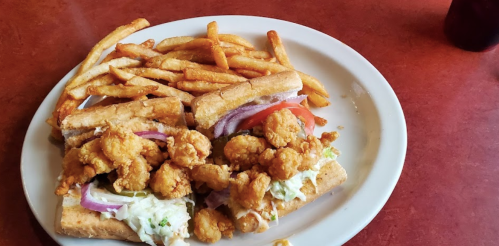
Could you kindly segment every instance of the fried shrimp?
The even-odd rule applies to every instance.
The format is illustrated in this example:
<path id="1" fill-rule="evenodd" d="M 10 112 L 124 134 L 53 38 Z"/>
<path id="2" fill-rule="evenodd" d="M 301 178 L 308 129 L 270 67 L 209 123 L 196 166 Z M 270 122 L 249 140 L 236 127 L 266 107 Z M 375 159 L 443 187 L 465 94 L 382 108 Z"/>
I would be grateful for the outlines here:
<path id="1" fill-rule="evenodd" d="M 299 124 L 295 115 L 293 115 L 289 109 L 281 109 L 270 114 L 264 122 L 263 127 L 264 135 L 268 142 L 277 148 L 286 146 L 290 142 L 296 139 L 298 134 L 301 129 Z"/>
<path id="2" fill-rule="evenodd" d="M 222 235 L 229 238 L 232 238 L 235 228 L 232 221 L 224 215 L 218 211 L 213 209 L 206 208 L 199 211 L 195 214 L 194 221 L 195 226 L 194 233 L 200 241 L 205 242 L 214 243 L 220 240 Z"/>
<path id="3" fill-rule="evenodd" d="M 280 180 L 286 180 L 292 177 L 298 173 L 298 168 L 302 160 L 301 156 L 294 150 L 290 148 L 281 148 L 276 151 L 275 156 L 268 170 L 269 174 L 274 178 Z"/>
<path id="4" fill-rule="evenodd" d="M 320 140 L 323 146 L 327 147 L 328 146 L 338 138 L 339 138 L 340 135 L 339 134 L 337 131 L 334 131 L 330 132 L 323 132 L 321 136 Z"/>
<path id="5" fill-rule="evenodd" d="M 142 150 L 142 138 L 133 133 L 131 130 L 122 126 L 118 125 L 109 124 L 109 128 L 104 132 L 101 138 L 102 150 L 107 157 L 118 164 L 128 164 L 134 160 L 138 156 Z"/>
<path id="6" fill-rule="evenodd" d="M 210 140 L 205 136 L 198 132 L 194 130 L 185 130 L 176 135 L 173 137 L 168 137 L 167 142 L 168 152 L 170 156 L 173 163 L 179 166 L 188 167 L 192 167 L 196 165 L 206 164 L 206 157 L 210 155 L 211 144 Z"/>
<path id="7" fill-rule="evenodd" d="M 179 198 L 191 193 L 192 191 L 187 169 L 170 164 L 169 161 L 165 161 L 161 166 L 159 170 L 154 173 L 151 179 L 150 184 L 151 189 L 155 192 L 160 193 L 164 196 L 169 199 L 174 198 Z"/>
<path id="8" fill-rule="evenodd" d="M 79 152 L 79 161 L 83 163 L 91 166 L 94 170 L 95 174 L 109 173 L 117 167 L 113 162 L 106 157 L 101 148 L 101 139 L 97 138 L 83 145 Z"/>
<path id="9" fill-rule="evenodd" d="M 302 159 L 299 167 L 298 168 L 299 171 L 303 171 L 313 169 L 314 165 L 318 162 L 322 155 L 323 147 L 321 141 L 314 136 L 310 135 L 305 139 L 300 139 L 298 138 L 294 141 L 288 144 L 288 148 L 289 147 L 297 151 L 300 155 Z"/>
<path id="10" fill-rule="evenodd" d="M 233 138 L 228 142 L 224 148 L 224 153 L 231 165 L 231 169 L 237 171 L 242 170 L 242 171 L 251 169 L 252 166 L 258 163 L 258 157 L 265 149 L 270 147 L 270 146 L 265 139 L 252 136 L 248 135 L 240 135 Z"/>
<path id="11" fill-rule="evenodd" d="M 230 193 L 231 197 L 242 206 L 248 209 L 255 209 L 259 207 L 264 196 L 267 188 L 270 183 L 271 179 L 265 172 L 259 172 L 253 169 L 243 172 L 239 173 L 235 179 L 231 179 L 230 184 L 231 184 Z"/>
<path id="12" fill-rule="evenodd" d="M 193 180 L 198 181 L 205 182 L 208 187 L 218 191 L 227 188 L 229 184 L 230 173 L 227 165 L 222 165 L 222 166 L 210 164 L 206 164 L 202 165 L 194 166 L 191 171 L 191 175 Z"/>
<path id="13" fill-rule="evenodd" d="M 113 186 L 117 192 L 121 192 L 123 188 L 133 191 L 138 191 L 142 190 L 146 188 L 150 177 L 149 171 L 153 168 L 148 164 L 145 158 L 139 155 L 129 164 L 123 164 L 117 168 L 118 179 L 113 183 Z"/>
<path id="14" fill-rule="evenodd" d="M 72 184 L 81 184 L 85 183 L 89 181 L 96 175 L 94 169 L 86 165 L 79 160 L 79 149 L 73 148 L 68 151 L 64 157 L 62 165 L 63 170 L 60 183 L 55 192 L 56 195 L 63 195 L 67 193 Z"/>
<path id="15" fill-rule="evenodd" d="M 148 139 L 141 138 L 142 144 L 142 151 L 139 153 L 143 156 L 144 156 L 147 161 L 147 163 L 151 165 L 153 168 L 157 168 L 163 163 L 165 159 L 163 154 L 156 143 Z"/>

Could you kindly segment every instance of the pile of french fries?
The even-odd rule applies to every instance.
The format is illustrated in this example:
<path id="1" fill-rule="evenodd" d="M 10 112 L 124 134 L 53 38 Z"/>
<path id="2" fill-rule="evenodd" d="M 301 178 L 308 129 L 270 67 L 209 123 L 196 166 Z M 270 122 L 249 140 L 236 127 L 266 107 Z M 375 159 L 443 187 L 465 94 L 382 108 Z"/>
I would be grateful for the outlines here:
<path id="1" fill-rule="evenodd" d="M 276 31 L 272 30 L 267 33 L 268 40 L 271 45 L 274 57 L 270 51 L 258 50 L 247 40 L 234 34 L 219 34 L 217 22 L 208 23 L 206 36 L 198 37 L 183 36 L 167 38 L 158 43 L 154 49 L 155 40 L 149 39 L 140 44 L 122 44 L 118 42 L 129 35 L 150 25 L 147 20 L 140 18 L 128 24 L 117 28 L 94 46 L 76 73 L 67 83 L 65 88 L 58 101 L 52 115 L 46 122 L 52 126 L 52 134 L 55 138 L 63 140 L 59 127 L 64 118 L 73 113 L 84 100 L 93 95 L 105 96 L 109 99 L 99 105 L 123 102 L 127 100 L 147 100 L 151 95 L 155 97 L 167 97 L 174 96 L 179 97 L 185 106 L 190 106 L 191 101 L 197 96 L 219 89 L 232 84 L 246 81 L 253 78 L 294 69 L 287 55 L 281 39 Z M 320 81 L 310 75 L 297 71 L 305 87 L 298 93 L 307 95 L 307 99 L 302 104 L 307 107 L 309 102 L 314 106 L 324 107 L 331 103 L 327 100 L 329 95 Z M 109 48 L 116 44 L 115 50 L 104 57 L 100 64 L 96 65 L 104 50 Z M 192 114 L 186 113 L 187 124 L 194 125 Z M 316 123 L 321 126 L 326 123 L 325 119 L 316 116 Z"/>

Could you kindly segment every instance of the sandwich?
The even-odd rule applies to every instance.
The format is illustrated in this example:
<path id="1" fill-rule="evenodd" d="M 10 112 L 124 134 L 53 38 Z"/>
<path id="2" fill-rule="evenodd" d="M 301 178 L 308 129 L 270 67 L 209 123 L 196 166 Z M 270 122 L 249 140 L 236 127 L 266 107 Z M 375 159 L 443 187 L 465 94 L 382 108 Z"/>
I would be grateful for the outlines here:
<path id="1" fill-rule="evenodd" d="M 190 164 L 194 162 L 203 163 L 208 155 L 211 147 L 209 140 L 197 131 L 191 131 L 185 126 L 183 105 L 177 97 L 151 99 L 143 101 L 133 101 L 103 106 L 97 106 L 75 111 L 64 119 L 61 125 L 62 132 L 65 137 L 65 154 L 62 165 L 63 170 L 59 178 L 59 183 L 55 193 L 63 198 L 58 208 L 59 214 L 55 224 L 57 233 L 75 237 L 125 240 L 150 244 L 185 245 L 184 239 L 189 237 L 188 222 L 191 218 L 194 204 L 188 171 Z M 192 157 L 181 151 L 173 151 L 191 147 L 205 154 Z M 192 143 L 188 138 L 195 139 L 199 142 Z M 167 151 L 167 141 L 170 145 Z"/>
<path id="2" fill-rule="evenodd" d="M 204 133 L 212 140 L 213 150 L 212 158 L 215 165 L 225 167 L 232 173 L 227 186 L 222 189 L 214 189 L 205 196 L 204 203 L 206 207 L 201 210 L 205 214 L 217 211 L 225 212 L 235 227 L 243 233 L 252 232 L 260 233 L 265 231 L 273 224 L 277 224 L 278 219 L 302 207 L 346 181 L 347 173 L 335 159 L 341 153 L 330 144 L 340 136 L 337 132 L 324 132 L 320 138 L 313 135 L 315 125 L 314 116 L 309 110 L 299 103 L 307 97 L 296 95 L 303 85 L 298 74 L 292 70 L 257 78 L 245 82 L 225 87 L 217 91 L 208 93 L 194 99 L 192 103 L 192 111 L 199 131 Z M 193 231 L 197 236 L 205 238 L 202 232 Z M 198 182 L 196 186 L 203 187 Z"/>

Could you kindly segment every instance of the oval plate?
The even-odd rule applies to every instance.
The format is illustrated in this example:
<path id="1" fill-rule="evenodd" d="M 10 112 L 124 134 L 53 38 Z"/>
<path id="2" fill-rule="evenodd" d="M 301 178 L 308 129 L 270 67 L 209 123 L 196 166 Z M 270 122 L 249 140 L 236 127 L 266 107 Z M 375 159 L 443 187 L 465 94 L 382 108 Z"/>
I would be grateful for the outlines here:
<path id="1" fill-rule="evenodd" d="M 133 34 L 122 41 L 124 43 L 139 43 L 151 38 L 155 39 L 157 43 L 167 37 L 205 34 L 207 23 L 217 20 L 221 33 L 229 33 L 236 34 L 248 39 L 260 50 L 266 47 L 266 31 L 275 30 L 280 34 L 291 61 L 296 69 L 316 77 L 323 82 L 330 95 L 331 106 L 313 110 L 313 113 L 328 120 L 327 126 L 316 128 L 315 136 L 319 136 L 324 131 L 338 130 L 341 136 L 334 144 L 342 153 L 338 160 L 348 173 L 348 180 L 341 186 L 325 194 L 317 200 L 279 220 L 280 225 L 260 234 L 246 234 L 236 233 L 232 240 L 223 239 L 214 245 L 269 245 L 276 239 L 286 238 L 295 245 L 341 245 L 351 238 L 369 223 L 385 204 L 396 184 L 403 168 L 407 143 L 406 125 L 402 110 L 395 94 L 386 80 L 368 61 L 348 46 L 325 34 L 301 25 L 279 20 L 259 17 L 241 16 L 214 16 L 182 20 L 151 27 Z M 61 167 L 63 151 L 62 147 L 49 141 L 50 127 L 44 122 L 50 115 L 66 81 L 77 71 L 77 66 L 59 82 L 43 101 L 33 118 L 26 135 L 22 151 L 21 170 L 24 189 L 27 200 L 35 216 L 47 233 L 63 246 L 98 244 L 104 246 L 132 244 L 120 241 L 72 238 L 55 234 L 54 225 L 58 197 L 53 194 Z M 191 245 L 206 245 L 192 239 L 188 239 Z M 104 55 L 111 51 L 107 50 Z"/>

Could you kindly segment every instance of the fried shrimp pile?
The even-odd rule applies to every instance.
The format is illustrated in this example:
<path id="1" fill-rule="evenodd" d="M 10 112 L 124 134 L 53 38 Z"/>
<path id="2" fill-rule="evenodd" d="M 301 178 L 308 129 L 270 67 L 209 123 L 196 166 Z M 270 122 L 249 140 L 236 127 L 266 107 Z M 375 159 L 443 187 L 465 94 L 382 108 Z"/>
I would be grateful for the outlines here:
<path id="1" fill-rule="evenodd" d="M 200 241 L 211 243 L 216 242 L 220 240 L 222 235 L 229 238 L 232 238 L 235 228 L 232 221 L 218 211 L 213 209 L 206 208 L 197 212 L 194 218 L 195 228 L 194 233 Z"/>
<path id="2" fill-rule="evenodd" d="M 293 115 L 289 109 L 282 109 L 269 115 L 263 124 L 264 135 L 270 144 L 271 144 L 275 147 L 284 147 L 290 142 L 296 139 L 297 135 L 301 129 L 299 124 L 295 115 Z"/>
<path id="3" fill-rule="evenodd" d="M 220 166 L 211 164 L 207 164 L 203 165 L 199 165 L 192 168 L 191 175 L 193 180 L 203 182 L 210 188 L 217 191 L 227 188 L 229 184 L 230 173 L 227 165 Z"/>
<path id="4" fill-rule="evenodd" d="M 231 197 L 241 205 L 247 209 L 258 208 L 261 202 L 270 183 L 271 179 L 265 172 L 259 172 L 254 169 L 239 173 L 235 179 L 231 180 L 230 185 L 231 183 L 230 193 Z"/>
<path id="5" fill-rule="evenodd" d="M 188 167 L 190 168 L 196 165 L 201 165 L 206 163 L 206 158 L 210 155 L 211 144 L 210 140 L 205 136 L 197 131 L 191 130 L 184 130 L 177 135 L 173 137 L 168 137 L 167 141 L 168 147 L 168 152 L 174 164 L 179 166 Z"/>
<path id="6" fill-rule="evenodd" d="M 224 149 L 224 153 L 227 158 L 231 164 L 231 169 L 235 171 L 244 171 L 250 169 L 253 165 L 258 163 L 259 156 L 265 149 L 271 147 L 264 138 L 258 138 L 253 136 L 247 135 L 240 135 L 231 139 L 226 145 Z"/>
<path id="7" fill-rule="evenodd" d="M 165 161 L 161 166 L 159 170 L 154 173 L 150 183 L 150 186 L 153 191 L 159 193 L 167 198 L 177 198 L 182 197 L 192 192 L 190 181 L 188 174 L 188 170 L 186 168 L 173 165 L 168 161 Z"/>

